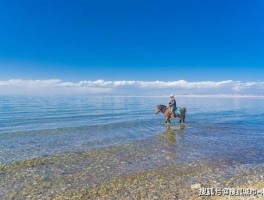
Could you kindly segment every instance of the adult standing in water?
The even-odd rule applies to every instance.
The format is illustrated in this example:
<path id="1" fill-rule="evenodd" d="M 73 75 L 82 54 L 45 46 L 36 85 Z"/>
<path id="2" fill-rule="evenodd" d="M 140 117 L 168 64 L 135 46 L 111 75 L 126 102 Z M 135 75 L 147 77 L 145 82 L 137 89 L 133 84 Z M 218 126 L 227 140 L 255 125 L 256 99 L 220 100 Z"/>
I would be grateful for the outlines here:
<path id="1" fill-rule="evenodd" d="M 172 117 L 174 117 L 172 118 L 176 117 L 175 110 L 176 112 L 176 101 L 173 95 L 171 93 L 170 98 L 169 106 L 173 115 Z"/>

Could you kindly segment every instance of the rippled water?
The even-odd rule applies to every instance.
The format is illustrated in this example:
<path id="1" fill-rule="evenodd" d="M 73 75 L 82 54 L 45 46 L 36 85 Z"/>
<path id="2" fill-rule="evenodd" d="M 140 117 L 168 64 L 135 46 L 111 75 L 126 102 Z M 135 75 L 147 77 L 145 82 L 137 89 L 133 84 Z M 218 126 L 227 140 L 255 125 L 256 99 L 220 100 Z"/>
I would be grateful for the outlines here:
<path id="1" fill-rule="evenodd" d="M 154 111 L 157 104 L 168 104 L 168 98 L 156 97 L 93 97 L 87 96 L 65 97 L 0 97 L 0 199 L 55 199 L 70 199 L 75 195 L 79 196 L 75 199 L 117 199 L 125 194 L 130 194 L 131 198 L 138 198 L 153 199 L 154 195 L 167 196 L 169 199 L 178 192 L 185 199 L 191 184 L 198 182 L 210 186 L 234 186 L 247 184 L 249 180 L 263 181 L 264 165 L 264 106 L 262 98 L 201 98 L 187 97 L 177 98 L 177 105 L 187 107 L 186 124 L 180 124 L 173 118 L 170 130 L 165 129 L 165 120 L 161 114 L 155 116 Z"/>
<path id="2" fill-rule="evenodd" d="M 167 104 L 169 99 L 160 97 L 100 97 L 78 96 L 76 97 L 0 97 L 0 163 L 4 164 L 31 158 L 47 156 L 60 153 L 75 152 L 80 152 L 128 143 L 141 140 L 150 140 L 164 135 L 165 127 L 163 116 L 153 114 L 156 104 Z M 264 108 L 263 99 L 243 98 L 202 98 L 186 97 L 177 99 L 177 105 L 187 107 L 186 126 L 180 128 L 176 120 L 172 120 L 172 127 L 176 132 L 181 129 L 181 133 L 175 135 L 171 145 L 181 153 L 179 161 L 198 159 L 218 159 L 236 161 L 243 163 L 259 163 L 264 162 L 264 123 Z"/>

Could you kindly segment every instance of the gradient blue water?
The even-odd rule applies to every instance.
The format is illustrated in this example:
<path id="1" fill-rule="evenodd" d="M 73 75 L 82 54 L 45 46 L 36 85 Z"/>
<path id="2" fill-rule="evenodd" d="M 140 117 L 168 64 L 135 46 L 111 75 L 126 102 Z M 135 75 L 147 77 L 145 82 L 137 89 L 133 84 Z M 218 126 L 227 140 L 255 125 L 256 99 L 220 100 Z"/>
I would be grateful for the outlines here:
<path id="1" fill-rule="evenodd" d="M 154 138 L 165 131 L 163 115 L 155 115 L 154 110 L 157 104 L 167 104 L 169 99 L 161 97 L 93 97 L 87 96 L 65 97 L 14 97 L 6 96 L 0 98 L 0 163 L 7 163 L 37 157 L 47 156 L 60 153 L 85 151 L 142 140 L 148 140 Z M 173 144 L 175 148 L 182 146 L 183 159 L 220 159 L 245 163 L 260 163 L 264 162 L 264 108 L 263 99 L 259 98 L 205 98 L 183 97 L 177 99 L 177 104 L 187 107 L 186 126 L 178 140 Z M 179 128 L 174 119 L 172 127 Z"/>

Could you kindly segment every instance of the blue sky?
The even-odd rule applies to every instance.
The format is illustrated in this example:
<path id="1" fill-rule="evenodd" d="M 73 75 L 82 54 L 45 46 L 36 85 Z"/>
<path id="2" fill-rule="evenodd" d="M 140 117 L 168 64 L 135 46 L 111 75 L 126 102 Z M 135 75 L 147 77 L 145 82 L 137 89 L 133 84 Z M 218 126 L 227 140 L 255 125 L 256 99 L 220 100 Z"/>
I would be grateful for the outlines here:
<path id="1" fill-rule="evenodd" d="M 198 1 L 194 0 L 178 1 L 158 1 L 152 0 L 114 1 L 98 0 L 84 1 L 50 0 L 28 1 L 10 1 L 1 1 L 0 12 L 0 80 L 5 81 L 12 79 L 35 80 L 44 80 L 57 79 L 76 82 L 83 80 L 95 81 L 99 79 L 114 81 L 125 80 L 148 81 L 170 81 L 185 80 L 190 82 L 213 81 L 220 82 L 226 80 L 249 82 L 263 81 L 264 69 L 264 11 L 264 2 L 260 0 L 245 1 L 241 0 L 216 0 Z"/>

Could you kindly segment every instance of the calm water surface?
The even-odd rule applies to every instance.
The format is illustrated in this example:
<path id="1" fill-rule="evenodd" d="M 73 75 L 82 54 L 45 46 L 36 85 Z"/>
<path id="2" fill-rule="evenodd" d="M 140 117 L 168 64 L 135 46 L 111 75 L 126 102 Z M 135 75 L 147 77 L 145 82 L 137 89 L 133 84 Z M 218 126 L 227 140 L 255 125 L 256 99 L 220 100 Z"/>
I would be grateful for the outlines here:
<path id="1" fill-rule="evenodd" d="M 186 191 L 178 193 L 185 199 L 190 199 L 184 195 L 189 194 L 188 188 L 195 183 L 201 183 L 208 186 L 226 187 L 231 186 L 235 187 L 247 184 L 251 181 L 263 182 L 264 162 L 264 109 L 263 98 L 177 98 L 177 105 L 187 107 L 186 125 L 178 125 L 178 120 L 172 120 L 171 130 L 166 130 L 163 116 L 153 114 L 157 104 L 168 104 L 168 98 L 132 97 L 99 97 L 77 96 L 75 97 L 0 97 L 0 199 L 70 199 L 77 194 L 84 199 L 109 199 L 109 195 L 116 199 L 127 193 L 132 198 L 146 194 L 145 199 L 153 199 L 153 195 L 168 195 L 172 197 L 179 191 Z"/>
<path id="2" fill-rule="evenodd" d="M 167 104 L 170 99 L 159 97 L 96 97 L 79 96 L 75 97 L 0 97 L 0 164 L 6 164 L 17 161 L 56 154 L 72 152 L 76 153 L 82 152 L 141 141 L 145 141 L 152 144 L 160 138 L 168 140 L 168 147 L 178 153 L 176 162 L 186 162 L 196 160 L 215 160 L 220 159 L 229 162 L 235 161 L 245 164 L 264 163 L 264 106 L 263 99 L 245 98 L 199 98 L 189 97 L 177 98 L 177 106 L 185 106 L 187 110 L 186 125 L 182 128 L 177 123 L 178 119 L 172 121 L 172 129 L 175 130 L 172 137 L 166 137 L 165 126 L 163 116 L 154 114 L 154 110 L 157 104 Z"/>

